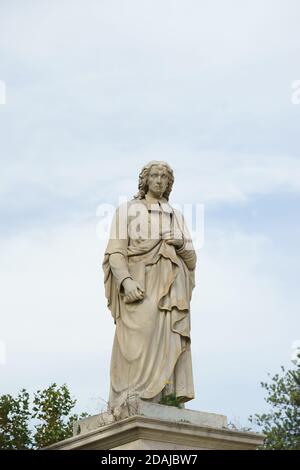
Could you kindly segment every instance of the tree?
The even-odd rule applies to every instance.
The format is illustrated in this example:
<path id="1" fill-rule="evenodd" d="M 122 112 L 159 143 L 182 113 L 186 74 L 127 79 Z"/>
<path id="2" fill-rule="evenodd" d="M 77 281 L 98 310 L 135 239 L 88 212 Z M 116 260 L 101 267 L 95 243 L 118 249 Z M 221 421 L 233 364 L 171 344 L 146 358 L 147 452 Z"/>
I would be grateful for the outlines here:
<path id="1" fill-rule="evenodd" d="M 59 387 L 54 383 L 44 390 L 39 390 L 34 394 L 32 410 L 30 407 L 30 398 L 28 392 L 23 389 L 15 399 L 10 395 L 4 395 L 0 397 L 0 449 L 32 449 L 41 448 L 72 436 L 72 429 L 73 423 L 79 419 L 88 416 L 85 412 L 80 415 L 70 414 L 76 403 L 76 399 L 73 399 L 68 388 L 65 384 Z M 29 430 L 33 427 L 33 431 Z"/>
<path id="2" fill-rule="evenodd" d="M 271 383 L 263 382 L 260 384 L 267 392 L 267 396 L 264 400 L 271 406 L 270 413 L 258 414 L 250 417 L 250 421 L 258 425 L 266 437 L 262 449 L 271 450 L 300 450 L 300 354 L 298 354 L 299 360 L 295 361 L 296 369 L 287 370 L 281 366 L 281 374 L 277 374 L 271 378 Z"/>
<path id="3" fill-rule="evenodd" d="M 31 433 L 29 429 L 29 420 L 30 416 L 29 405 L 29 394 L 25 389 L 21 390 L 16 398 L 13 397 L 9 394 L 0 396 L 0 449 L 26 449 L 30 448 L 32 442 L 31 439 Z"/>
<path id="4" fill-rule="evenodd" d="M 79 419 L 78 415 L 74 414 L 69 414 L 76 404 L 76 400 L 71 398 L 70 392 L 68 388 L 64 383 L 60 388 L 54 383 L 46 389 L 41 391 L 39 389 L 34 396 L 34 404 L 32 417 L 38 419 L 41 423 L 36 426 L 36 431 L 34 435 L 34 442 L 37 448 L 41 448 L 62 440 L 72 436 L 73 432 L 72 431 L 73 423 Z"/>

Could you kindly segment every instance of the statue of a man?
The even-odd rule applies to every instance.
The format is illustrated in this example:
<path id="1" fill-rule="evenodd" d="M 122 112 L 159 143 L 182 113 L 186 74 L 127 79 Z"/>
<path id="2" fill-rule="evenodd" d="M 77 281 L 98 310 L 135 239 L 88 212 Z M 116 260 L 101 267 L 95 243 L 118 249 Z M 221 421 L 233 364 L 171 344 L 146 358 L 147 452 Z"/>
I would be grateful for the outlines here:
<path id="1" fill-rule="evenodd" d="M 186 226 L 181 213 L 173 208 L 168 201 L 174 180 L 173 171 L 167 163 L 159 161 L 151 161 L 142 170 L 139 176 L 139 192 L 133 199 L 118 208 L 113 219 L 110 237 L 103 262 L 105 290 L 109 308 L 116 324 L 116 328 L 111 360 L 109 401 L 111 409 L 119 409 L 128 398 L 135 397 L 141 399 L 159 402 L 163 396 L 174 395 L 181 404 L 194 398 L 194 392 L 190 344 L 190 303 L 194 282 L 194 273 L 196 262 L 196 255 Z"/>

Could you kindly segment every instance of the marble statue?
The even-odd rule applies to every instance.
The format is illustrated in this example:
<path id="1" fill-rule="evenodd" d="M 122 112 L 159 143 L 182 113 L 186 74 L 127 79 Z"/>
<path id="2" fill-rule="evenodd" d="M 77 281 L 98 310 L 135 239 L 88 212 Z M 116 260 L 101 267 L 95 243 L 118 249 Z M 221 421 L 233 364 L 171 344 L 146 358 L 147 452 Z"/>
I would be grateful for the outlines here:
<path id="1" fill-rule="evenodd" d="M 170 205 L 169 198 L 174 180 L 173 169 L 164 161 L 151 161 L 142 170 L 139 176 L 138 194 L 131 200 L 120 206 L 116 211 L 112 222 L 111 231 L 103 262 L 105 292 L 110 310 L 116 326 L 111 361 L 109 402 L 111 409 L 120 409 L 127 399 L 132 397 L 159 403 L 164 396 L 173 395 L 182 404 L 194 398 L 194 391 L 190 342 L 190 304 L 194 281 L 196 254 L 182 214 Z"/>

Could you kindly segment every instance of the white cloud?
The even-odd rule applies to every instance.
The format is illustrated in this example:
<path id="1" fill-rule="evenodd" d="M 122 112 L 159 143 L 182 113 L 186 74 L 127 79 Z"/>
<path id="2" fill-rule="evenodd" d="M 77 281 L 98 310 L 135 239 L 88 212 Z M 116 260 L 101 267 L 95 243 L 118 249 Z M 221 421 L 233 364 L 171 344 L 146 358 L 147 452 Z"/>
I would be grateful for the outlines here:
<path id="1" fill-rule="evenodd" d="M 267 372 L 274 374 L 278 372 L 281 364 L 291 367 L 290 350 L 295 334 L 299 329 L 298 295 L 295 287 L 286 285 L 281 281 L 285 271 L 284 263 L 288 261 L 279 256 L 271 240 L 259 234 L 248 234 L 237 231 L 211 230 L 206 236 L 204 248 L 199 254 L 198 262 L 197 281 L 192 304 L 192 347 L 194 362 L 195 379 L 197 387 L 197 398 L 193 404 L 193 408 L 222 412 L 228 415 L 231 420 L 237 416 L 246 426 L 248 415 L 266 410 L 263 398 L 264 394 L 260 387 L 260 382 L 267 379 Z M 291 279 L 297 275 L 297 269 L 293 270 L 291 266 L 288 275 Z"/>
<path id="2" fill-rule="evenodd" d="M 13 392 L 23 387 L 33 390 L 42 386 L 46 387 L 53 381 L 60 383 L 66 382 L 80 399 L 82 407 L 90 407 L 95 398 L 107 398 L 108 386 L 110 351 L 114 332 L 113 321 L 107 308 L 104 296 L 102 268 L 101 268 L 104 246 L 96 237 L 96 220 L 94 224 L 61 226 L 46 231 L 38 230 L 24 233 L 1 243 L 1 257 L 0 280 L 2 293 L 0 302 L 1 320 L 0 336 L 7 346 L 8 351 L 6 364 L 1 371 L 1 393 Z"/>
<path id="3" fill-rule="evenodd" d="M 245 203 L 253 196 L 285 192 L 300 193 L 300 159 L 291 156 L 261 155 L 246 155 L 206 151 L 190 151 L 188 157 L 185 156 L 186 149 L 169 146 L 161 146 L 139 151 L 107 152 L 108 161 L 114 161 L 113 166 L 109 167 L 95 157 L 84 162 L 66 157 L 59 161 L 60 154 L 51 160 L 46 160 L 42 166 L 36 166 L 34 161 L 19 162 L 18 166 L 8 164 L 3 174 L 2 199 L 0 206 L 8 210 L 17 206 L 29 207 L 38 204 L 42 211 L 42 206 L 53 199 L 57 205 L 61 197 L 69 204 L 73 211 L 80 211 L 82 204 L 96 211 L 96 204 L 104 200 L 115 203 L 120 195 L 126 195 L 130 197 L 137 192 L 138 173 L 144 164 L 153 158 L 165 160 L 173 166 L 175 174 L 175 184 L 172 198 L 173 202 L 199 202 L 207 204 Z"/>
<path id="4" fill-rule="evenodd" d="M 138 50 L 152 51 L 165 58 L 164 52 L 168 51 L 168 57 L 175 62 L 179 57 L 184 58 L 191 48 L 197 50 L 199 61 L 205 64 L 213 63 L 219 66 L 232 66 L 233 61 L 248 56 L 262 56 L 269 52 L 282 52 L 288 47 L 299 45 L 297 14 L 299 6 L 297 1 L 293 0 L 286 1 L 284 9 L 281 1 L 267 0 L 262 4 L 256 1 L 241 3 L 235 0 L 225 2 L 188 0 L 187 2 L 166 0 L 163 4 L 157 0 L 150 3 L 144 0 L 131 0 L 125 3 L 120 0 L 91 1 L 87 4 L 81 0 L 74 0 L 71 4 L 69 0 L 49 3 L 43 2 L 38 5 L 34 2 L 28 1 L 25 8 L 20 1 L 3 8 L 1 27 L 2 44 L 17 56 L 21 53 L 29 59 L 43 60 L 45 56 L 60 58 L 68 53 L 69 58 L 81 56 L 92 48 L 98 50 L 98 60 L 106 65 L 117 50 L 121 47 L 124 58 L 123 66 Z"/>
<path id="5" fill-rule="evenodd" d="M 26 7 L 20 2 L 5 5 L 2 12 L 0 34 L 4 79 L 7 83 L 8 103 L 1 108 L 0 204 L 8 211 L 19 205 L 26 210 L 41 201 L 47 207 L 48 202 L 61 205 L 61 198 L 76 206 L 79 201 L 88 202 L 103 195 L 135 192 L 137 173 L 143 164 L 154 157 L 170 161 L 177 173 L 177 195 L 186 193 L 186 180 L 191 180 L 190 196 L 205 203 L 244 202 L 252 195 L 284 190 L 299 192 L 299 160 L 297 156 L 297 137 L 299 117 L 290 102 L 290 84 L 295 74 L 294 54 L 300 41 L 297 22 L 298 2 L 291 0 L 284 5 L 278 1 L 256 2 L 218 1 L 153 1 L 92 1 L 88 3 L 78 0 L 54 2 L 26 2 Z"/>
<path id="6" fill-rule="evenodd" d="M 199 199 L 208 204 L 212 203 L 245 202 L 252 196 L 268 194 L 285 191 L 290 192 L 300 192 L 300 160 L 289 156 L 263 155 L 252 155 L 230 154 L 204 151 L 192 155 L 191 160 L 183 158 L 180 163 L 180 156 L 177 161 L 178 168 L 177 173 L 180 179 L 179 194 L 186 193 L 186 182 L 189 181 L 189 197 L 193 200 Z M 192 170 L 195 166 L 196 161 L 196 172 Z"/>

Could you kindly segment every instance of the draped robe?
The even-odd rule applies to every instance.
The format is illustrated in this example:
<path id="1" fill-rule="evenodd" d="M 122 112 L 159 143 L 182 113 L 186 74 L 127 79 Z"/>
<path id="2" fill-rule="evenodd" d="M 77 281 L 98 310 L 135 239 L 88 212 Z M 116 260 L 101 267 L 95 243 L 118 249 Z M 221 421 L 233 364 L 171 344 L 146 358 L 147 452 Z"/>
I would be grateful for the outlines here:
<path id="1" fill-rule="evenodd" d="M 158 402 L 163 394 L 174 394 L 182 403 L 194 398 L 194 392 L 190 343 L 190 303 L 194 282 L 194 275 L 196 256 L 182 215 L 173 209 L 165 199 L 152 205 L 146 195 L 145 199 L 130 201 L 116 210 L 112 225 L 111 234 L 105 254 L 103 263 L 105 292 L 110 310 L 116 324 L 116 328 L 111 359 L 109 404 L 112 409 L 119 408 L 129 398 L 135 397 Z M 126 277 L 130 277 L 138 282 L 145 290 L 144 299 L 130 303 L 125 303 L 122 282 Z M 165 236 L 179 232 L 183 235 L 184 244 L 179 250 L 166 242 Z M 139 223 L 134 225 L 137 207 L 140 215 Z"/>

